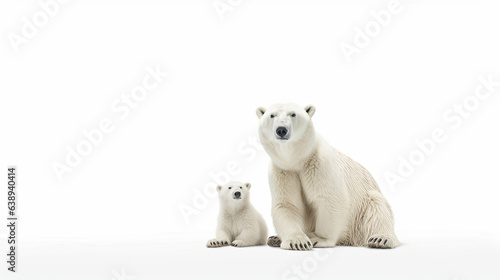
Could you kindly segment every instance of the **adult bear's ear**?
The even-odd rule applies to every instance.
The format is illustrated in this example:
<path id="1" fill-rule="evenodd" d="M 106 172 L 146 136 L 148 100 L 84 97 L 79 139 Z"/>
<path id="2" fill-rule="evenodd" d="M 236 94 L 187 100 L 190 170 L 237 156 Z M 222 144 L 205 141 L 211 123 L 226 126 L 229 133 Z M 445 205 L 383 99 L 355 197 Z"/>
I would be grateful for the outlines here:
<path id="1" fill-rule="evenodd" d="M 265 114 L 266 109 L 264 107 L 260 107 L 256 109 L 256 113 L 259 119 Z"/>
<path id="2" fill-rule="evenodd" d="M 311 118 L 314 114 L 316 109 L 315 106 L 311 105 L 306 105 L 304 109 L 305 109 L 306 113 L 308 113 L 308 114 Z"/>
<path id="3" fill-rule="evenodd" d="M 251 184 L 249 183 L 245 183 L 246 188 L 249 189 L 251 188 Z"/>
<path id="4" fill-rule="evenodd" d="M 221 191 L 222 187 L 221 185 L 217 185 L 216 189 L 219 193 Z"/>

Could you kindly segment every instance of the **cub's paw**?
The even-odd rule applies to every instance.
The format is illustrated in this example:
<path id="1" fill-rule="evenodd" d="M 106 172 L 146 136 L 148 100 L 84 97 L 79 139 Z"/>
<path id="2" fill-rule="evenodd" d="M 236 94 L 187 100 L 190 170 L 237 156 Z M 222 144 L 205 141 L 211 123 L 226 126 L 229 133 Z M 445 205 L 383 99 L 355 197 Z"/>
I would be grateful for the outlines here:
<path id="1" fill-rule="evenodd" d="M 365 246 L 372 248 L 378 248 L 385 249 L 394 248 L 398 246 L 399 244 L 398 240 L 396 238 L 386 235 L 373 235 L 366 241 Z"/>
<path id="2" fill-rule="evenodd" d="M 297 235 L 288 237 L 283 239 L 280 246 L 282 249 L 293 250 L 310 250 L 313 248 L 312 244 L 310 240 L 305 234 L 300 234 L 302 235 Z"/>
<path id="3" fill-rule="evenodd" d="M 229 245 L 229 241 L 228 240 L 212 239 L 208 241 L 206 245 L 209 248 L 213 248 L 227 246 Z"/>
<path id="4" fill-rule="evenodd" d="M 280 247 L 281 243 L 282 243 L 280 238 L 277 236 L 271 236 L 269 237 L 267 242 L 268 246 L 275 247 Z"/>
<path id="5" fill-rule="evenodd" d="M 312 242 L 314 248 L 331 248 L 336 246 L 336 242 L 333 241 L 328 239 L 322 238 L 316 236 L 311 238 L 311 242 Z"/>
<path id="6" fill-rule="evenodd" d="M 231 246 L 236 247 L 244 247 L 248 246 L 248 244 L 242 240 L 234 240 L 231 244 Z"/>

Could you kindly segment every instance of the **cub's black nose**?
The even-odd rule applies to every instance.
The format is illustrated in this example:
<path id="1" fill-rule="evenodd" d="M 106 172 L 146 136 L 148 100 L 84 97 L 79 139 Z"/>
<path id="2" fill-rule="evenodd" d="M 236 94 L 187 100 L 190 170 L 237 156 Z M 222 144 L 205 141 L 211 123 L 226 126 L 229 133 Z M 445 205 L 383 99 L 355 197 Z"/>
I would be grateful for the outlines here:
<path id="1" fill-rule="evenodd" d="M 235 192 L 234 195 L 236 198 L 240 198 L 241 194 L 241 192 Z"/>
<path id="2" fill-rule="evenodd" d="M 279 127 L 278 127 L 276 131 L 276 134 L 281 137 L 285 137 L 283 136 L 287 135 L 288 131 L 286 127 L 281 127 L 283 126 Z"/>

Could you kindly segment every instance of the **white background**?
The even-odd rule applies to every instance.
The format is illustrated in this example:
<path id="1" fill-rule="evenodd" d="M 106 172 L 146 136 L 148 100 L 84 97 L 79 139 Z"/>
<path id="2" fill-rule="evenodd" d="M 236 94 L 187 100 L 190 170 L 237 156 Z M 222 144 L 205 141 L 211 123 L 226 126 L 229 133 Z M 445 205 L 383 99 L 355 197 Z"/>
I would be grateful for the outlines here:
<path id="1" fill-rule="evenodd" d="M 58 5 L 59 9 L 34 35 L 16 48 L 10 41 L 12 34 L 22 35 L 23 17 L 33 22 L 33 15 L 43 10 L 37 1 L 5 1 L 0 4 L 0 118 L 1 126 L 0 165 L 5 175 L 8 164 L 18 166 L 19 239 L 33 245 L 72 240 L 92 240 L 104 246 L 111 244 L 107 240 L 133 240 L 139 244 L 155 238 L 167 242 L 184 242 L 198 254 L 211 255 L 203 243 L 214 235 L 218 205 L 217 198 L 201 195 L 202 206 L 193 204 L 208 184 L 214 184 L 212 173 L 222 176 L 227 164 L 238 162 L 238 171 L 230 179 L 252 182 L 252 202 L 263 215 L 273 233 L 267 177 L 268 156 L 249 142 L 257 136 L 256 108 L 279 102 L 314 104 L 317 110 L 313 118 L 316 128 L 333 146 L 364 165 L 373 175 L 393 207 L 397 231 L 408 246 L 421 235 L 433 237 L 488 236 L 493 239 L 484 241 L 495 254 L 489 260 L 499 260 L 499 157 L 500 87 L 478 104 L 460 124 L 445 120 L 444 114 L 474 95 L 482 77 L 500 81 L 499 4 L 495 1 L 400 1 L 400 11 L 349 60 L 340 49 L 343 43 L 353 45 L 357 28 L 364 30 L 374 19 L 370 12 L 387 9 L 388 1 L 231 1 L 232 9 L 220 17 L 211 0 L 205 1 L 74 1 Z M 59 180 L 53 167 L 54 162 L 65 164 L 68 147 L 73 149 L 86 138 L 82 131 L 96 129 L 103 119 L 112 119 L 115 128 L 75 167 Z M 387 172 L 396 173 L 401 160 L 418 149 L 415 141 L 430 137 L 434 129 L 442 129 L 447 136 L 404 181 L 391 188 L 386 179 Z M 148 68 L 158 68 L 170 74 L 125 118 L 111 109 L 114 103 L 142 83 Z M 427 271 L 421 266 L 423 276 L 461 278 L 460 272 Z M 107 265 L 94 279 L 110 279 L 114 263 L 106 257 Z M 34 257 L 21 273 L 32 274 L 40 259 Z M 6 227 L 2 225 L 0 253 L 4 256 Z M 180 210 L 190 206 L 200 213 L 185 217 Z M 6 209 L 6 188 L 0 192 L 0 209 Z M 21 245 L 20 258 L 37 255 Z M 61 245 L 66 254 L 79 254 L 80 249 Z M 232 250 L 221 249 L 221 259 L 232 258 Z M 65 278 L 66 273 L 50 271 L 46 276 Z M 115 265 L 132 266 L 126 260 Z M 167 271 L 158 271 L 155 276 L 166 275 Z M 432 245 L 425 256 L 434 254 Z M 281 278 L 279 272 L 267 278 Z M 354 260 L 358 251 L 350 252 Z M 137 266 L 135 276 L 142 275 Z M 1 275 L 7 269 L 0 265 Z"/>

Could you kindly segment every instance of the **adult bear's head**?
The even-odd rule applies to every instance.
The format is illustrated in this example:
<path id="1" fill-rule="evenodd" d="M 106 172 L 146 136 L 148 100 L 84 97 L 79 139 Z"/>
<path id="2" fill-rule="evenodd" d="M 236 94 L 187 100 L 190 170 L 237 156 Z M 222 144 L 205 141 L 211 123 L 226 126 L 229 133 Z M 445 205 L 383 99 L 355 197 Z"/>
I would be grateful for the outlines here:
<path id="1" fill-rule="evenodd" d="M 315 112 L 315 108 L 313 105 L 309 105 L 304 108 L 296 104 L 276 104 L 266 109 L 262 107 L 257 108 L 256 113 L 260 120 L 259 133 L 262 141 L 262 137 L 269 141 L 279 143 L 284 143 L 298 141 L 302 141 L 304 137 L 303 133 L 307 133 L 312 124 L 311 119 Z"/>
<path id="2" fill-rule="evenodd" d="M 294 104 L 276 104 L 271 106 L 267 109 L 260 107 L 256 110 L 257 115 L 259 118 L 259 137 L 261 143 L 275 164 L 284 169 L 289 170 L 297 168 L 301 161 L 309 156 L 314 150 L 316 146 L 316 135 L 311 118 L 315 112 L 315 107 L 311 105 L 304 107 Z"/>

